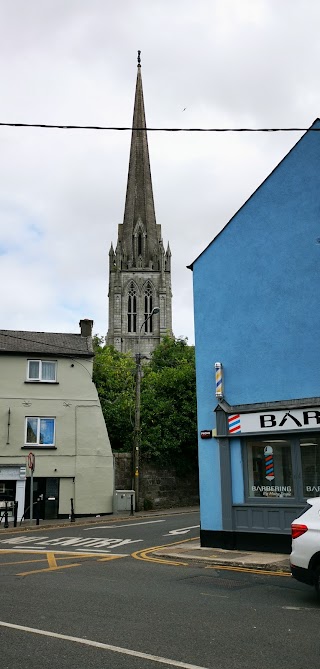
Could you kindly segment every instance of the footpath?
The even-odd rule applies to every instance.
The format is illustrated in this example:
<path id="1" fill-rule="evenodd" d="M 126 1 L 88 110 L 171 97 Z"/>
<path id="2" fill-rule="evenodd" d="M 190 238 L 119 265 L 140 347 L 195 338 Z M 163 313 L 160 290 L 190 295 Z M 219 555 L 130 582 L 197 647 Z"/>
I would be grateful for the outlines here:
<path id="1" fill-rule="evenodd" d="M 284 554 L 263 552 L 228 550 L 217 548 L 205 548 L 200 546 L 200 540 L 196 539 L 187 539 L 154 548 L 153 555 L 159 557 L 165 557 L 173 560 L 182 559 L 211 566 L 218 566 L 257 571 L 290 573 L 289 556 Z M 47 529 L 55 529 L 93 524 L 110 523 L 126 520 L 132 522 L 136 519 L 168 515 L 181 515 L 199 511 L 199 507 L 185 507 L 181 508 L 161 509 L 154 511 L 147 511 L 135 512 L 133 516 L 121 511 L 110 515 L 84 517 L 78 518 L 72 523 L 69 518 L 41 521 L 38 527 L 33 520 L 32 524 L 27 520 L 20 525 L 18 521 L 17 527 L 13 527 L 13 522 L 9 519 L 9 528 L 4 528 L 3 520 L 0 524 L 0 536 L 9 533 L 24 533 Z"/>

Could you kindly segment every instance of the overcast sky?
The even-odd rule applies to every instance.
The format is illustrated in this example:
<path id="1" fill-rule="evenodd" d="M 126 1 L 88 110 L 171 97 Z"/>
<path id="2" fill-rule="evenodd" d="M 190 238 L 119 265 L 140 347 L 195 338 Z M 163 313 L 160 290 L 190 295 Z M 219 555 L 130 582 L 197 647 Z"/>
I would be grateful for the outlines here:
<path id="1" fill-rule="evenodd" d="M 319 56 L 320 0 L 116 0 L 0 0 L 0 122 L 131 126 L 136 76 L 137 49 L 141 49 L 142 72 L 147 123 L 150 127 L 309 127 L 320 114 Z M 1 329 L 78 332 L 79 318 L 93 318 L 95 334 L 107 334 L 108 253 L 111 242 L 117 243 L 117 226 L 123 219 L 131 132 L 0 128 L 0 241 Z M 148 138 L 157 222 L 161 224 L 164 246 L 169 242 L 172 253 L 173 333 L 194 342 L 193 325 L 192 272 L 186 269 L 301 136 L 301 133 L 150 133 Z"/>

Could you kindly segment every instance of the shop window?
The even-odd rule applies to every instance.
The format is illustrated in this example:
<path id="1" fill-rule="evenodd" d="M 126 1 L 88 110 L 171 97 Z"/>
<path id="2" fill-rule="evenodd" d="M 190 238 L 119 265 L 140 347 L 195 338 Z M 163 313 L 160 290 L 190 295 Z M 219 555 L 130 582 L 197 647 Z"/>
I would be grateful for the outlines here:
<path id="1" fill-rule="evenodd" d="M 300 439 L 300 447 L 302 470 L 302 475 L 303 493 L 304 497 L 312 497 L 320 495 L 320 438 L 311 436 Z"/>
<path id="2" fill-rule="evenodd" d="M 27 445 L 31 444 L 34 446 L 53 446 L 55 438 L 55 418 L 26 417 L 26 427 L 25 444 Z"/>
<path id="3" fill-rule="evenodd" d="M 289 441 L 283 440 L 267 440 L 265 441 L 247 441 L 247 447 L 248 469 L 248 494 L 249 498 L 255 498 L 259 497 L 268 498 L 286 498 L 294 496 L 291 450 L 291 445 Z"/>
<path id="4" fill-rule="evenodd" d="M 28 360 L 27 381 L 52 382 L 56 382 L 56 361 L 32 360 Z"/>

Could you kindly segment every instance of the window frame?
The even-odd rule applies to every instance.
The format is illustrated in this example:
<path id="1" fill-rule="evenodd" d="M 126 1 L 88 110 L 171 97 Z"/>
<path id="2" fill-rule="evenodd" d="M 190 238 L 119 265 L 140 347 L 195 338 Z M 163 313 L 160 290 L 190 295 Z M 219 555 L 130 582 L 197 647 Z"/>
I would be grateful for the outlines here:
<path id="1" fill-rule="evenodd" d="M 272 505 L 285 505 L 293 506 L 296 504 L 305 504 L 306 500 L 313 497 L 311 493 L 304 496 L 303 483 L 303 476 L 300 443 L 300 439 L 310 438 L 314 435 L 320 437 L 320 430 L 310 430 L 292 433 L 277 433 L 277 435 L 273 433 L 272 438 L 283 438 L 290 442 L 291 448 L 291 454 L 292 474 L 294 493 L 291 497 L 282 498 L 278 497 L 249 497 L 248 455 L 247 442 L 250 441 L 262 442 L 267 440 L 269 435 L 242 435 L 241 440 L 242 459 L 243 467 L 244 499 L 244 504 L 254 505 L 259 504 Z"/>
<path id="2" fill-rule="evenodd" d="M 28 358 L 27 363 L 27 382 L 32 383 L 57 383 L 57 360 L 51 359 L 36 359 Z M 53 363 L 55 372 L 54 379 L 42 379 L 42 367 L 43 363 Z M 30 378 L 30 363 L 34 363 L 39 362 L 39 378 Z"/>
<path id="3" fill-rule="evenodd" d="M 29 416 L 25 416 L 25 425 L 24 442 L 24 446 L 30 448 L 45 448 L 43 449 L 55 447 L 56 443 L 56 417 L 52 416 L 33 416 L 27 415 Z M 53 440 L 51 444 L 46 444 L 40 443 L 40 434 L 41 420 L 53 420 Z M 37 419 L 37 442 L 27 442 L 28 419 Z"/>
<path id="4" fill-rule="evenodd" d="M 151 316 L 153 309 L 153 302 L 154 293 L 152 285 L 148 282 L 145 287 L 144 292 L 144 319 L 145 321 L 144 330 L 146 334 L 153 334 L 153 316 Z"/>
<path id="5" fill-rule="evenodd" d="M 127 303 L 127 330 L 129 334 L 137 334 L 137 305 L 138 297 L 137 288 L 134 282 L 132 281 L 128 284 Z"/>

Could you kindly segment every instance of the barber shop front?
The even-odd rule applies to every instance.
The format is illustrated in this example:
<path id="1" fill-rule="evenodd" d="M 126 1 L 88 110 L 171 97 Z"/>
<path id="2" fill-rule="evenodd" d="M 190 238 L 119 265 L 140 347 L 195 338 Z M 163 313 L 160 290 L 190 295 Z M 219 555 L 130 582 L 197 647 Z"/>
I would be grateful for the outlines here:
<path id="1" fill-rule="evenodd" d="M 298 516 L 310 497 L 320 496 L 320 404 L 319 397 L 307 400 L 294 400 L 264 404 L 230 406 L 222 399 L 216 409 L 216 431 L 209 447 L 218 448 L 220 462 L 222 531 L 202 531 L 202 545 L 221 546 L 228 548 L 275 550 L 290 550 L 290 527 L 292 520 Z"/>

